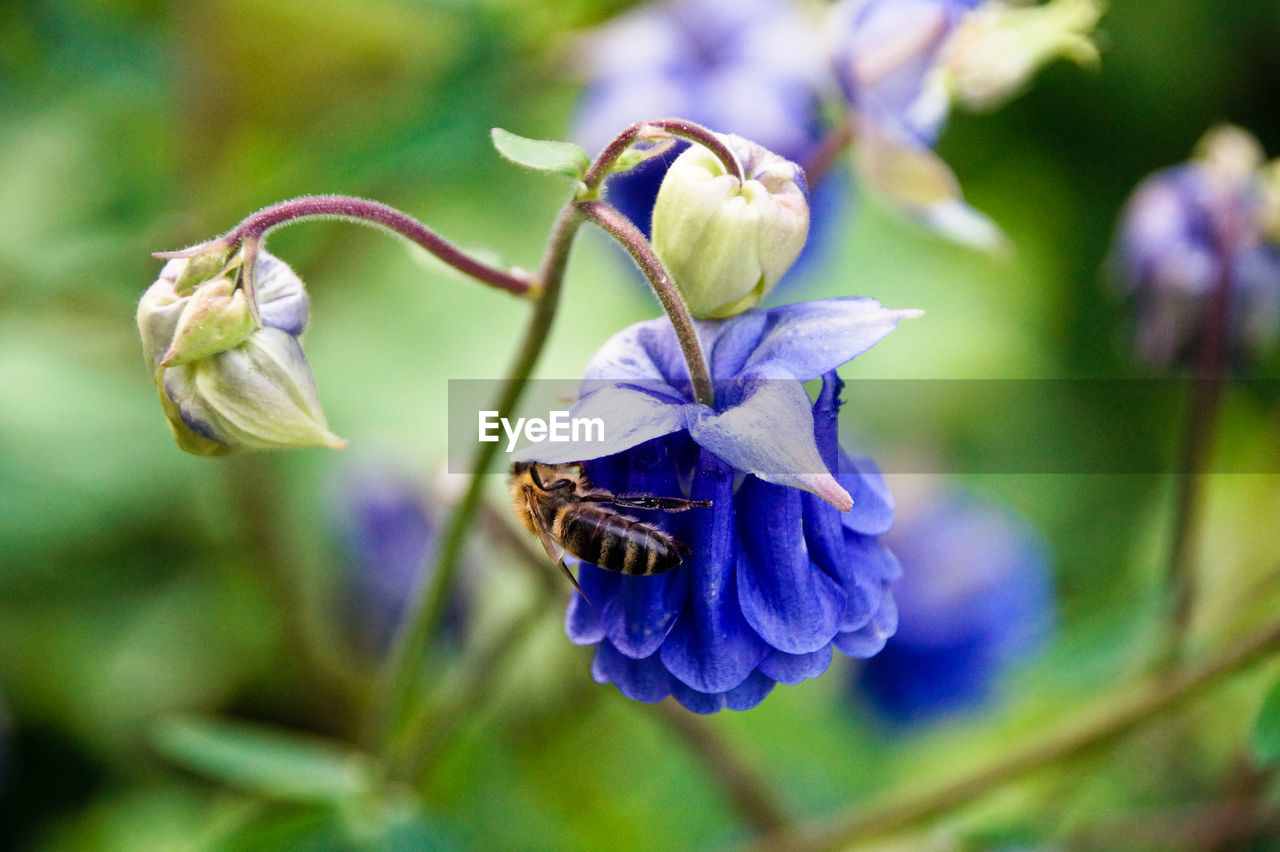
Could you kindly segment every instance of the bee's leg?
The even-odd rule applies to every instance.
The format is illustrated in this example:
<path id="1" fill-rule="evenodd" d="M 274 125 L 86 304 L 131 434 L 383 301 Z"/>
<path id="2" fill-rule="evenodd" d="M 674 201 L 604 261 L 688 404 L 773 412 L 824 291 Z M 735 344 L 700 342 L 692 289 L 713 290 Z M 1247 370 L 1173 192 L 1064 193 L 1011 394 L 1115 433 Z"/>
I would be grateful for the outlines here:
<path id="1" fill-rule="evenodd" d="M 573 585 L 579 594 L 590 604 L 589 598 L 585 594 L 576 578 L 564 563 L 565 551 L 546 524 L 545 520 L 535 507 L 533 488 L 527 485 L 524 487 L 526 503 L 530 508 L 530 514 L 538 530 L 538 537 L 548 555 L 560 568 Z"/>
<path id="2" fill-rule="evenodd" d="M 630 495 L 622 496 L 606 493 L 582 495 L 579 499 L 586 502 L 596 502 L 607 503 L 626 508 L 669 511 L 673 512 L 682 511 L 697 507 L 712 507 L 712 501 L 706 500 L 691 500 L 680 498 L 659 497 L 644 495 Z"/>

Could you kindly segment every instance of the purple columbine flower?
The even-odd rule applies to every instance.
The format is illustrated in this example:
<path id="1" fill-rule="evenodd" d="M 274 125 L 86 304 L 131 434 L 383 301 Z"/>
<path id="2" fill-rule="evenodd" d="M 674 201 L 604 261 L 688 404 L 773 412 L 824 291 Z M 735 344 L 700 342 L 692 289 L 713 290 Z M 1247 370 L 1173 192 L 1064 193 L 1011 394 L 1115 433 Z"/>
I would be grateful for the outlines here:
<path id="1" fill-rule="evenodd" d="M 1163 170 L 1145 179 L 1131 195 L 1120 220 L 1114 259 L 1117 277 L 1135 312 L 1135 345 L 1139 358 L 1154 366 L 1166 368 L 1194 356 L 1216 290 L 1224 280 L 1229 284 L 1229 340 L 1235 351 L 1259 352 L 1274 343 L 1280 324 L 1280 247 L 1266 238 L 1261 149 L 1250 135 L 1237 128 L 1217 128 L 1204 137 L 1196 157 L 1184 164 Z"/>
<path id="2" fill-rule="evenodd" d="M 572 600 L 565 630 L 573 643 L 596 646 L 592 675 L 599 682 L 612 682 L 629 698 L 652 703 L 670 695 L 699 714 L 753 707 L 779 682 L 796 683 L 824 672 L 835 648 L 858 658 L 878 652 L 898 621 L 890 586 L 900 573 L 895 558 L 877 539 L 893 524 L 893 502 L 874 463 L 845 454 L 836 440 L 840 382 L 834 370 L 871 347 L 913 311 L 889 311 L 871 299 L 845 298 L 795 304 L 697 325 L 716 388 L 715 408 L 693 402 L 687 369 L 670 323 L 665 318 L 635 324 L 611 338 L 589 363 L 571 416 L 605 419 L 605 441 L 593 444 L 536 444 L 517 453 L 516 459 L 554 464 L 580 463 L 592 483 L 620 494 L 650 494 L 712 501 L 712 506 L 679 513 L 636 512 L 637 517 L 663 528 L 690 547 L 684 563 L 664 575 L 629 577 L 581 564 L 579 578 L 586 597 Z M 823 389 L 811 403 L 801 383 L 820 378 Z"/>
<path id="3" fill-rule="evenodd" d="M 1047 550 L 1034 528 L 1000 506 L 954 490 L 905 517 L 886 539 L 902 563 L 903 578 L 893 589 L 900 619 L 899 629 L 880 654 L 864 663 L 856 678 L 856 688 L 883 720 L 900 725 L 924 723 L 977 706 L 990 696 L 1000 675 L 1016 662 L 1023 661 L 1044 644 L 1053 620 L 1053 594 Z"/>
<path id="4" fill-rule="evenodd" d="M 817 34 L 787 0 L 677 0 L 646 5 L 621 16 L 584 40 L 582 69 L 589 81 L 576 114 L 574 137 L 589 150 L 598 150 L 638 117 L 674 116 L 691 120 L 719 132 L 739 134 L 792 161 L 801 162 L 820 136 L 819 104 L 824 72 Z M 648 235 L 652 207 L 662 178 L 683 143 L 670 153 L 610 179 L 607 199 Z"/>
<path id="5" fill-rule="evenodd" d="M 936 73 L 954 31 L 980 0 L 845 0 L 834 7 L 828 20 L 832 63 L 845 98 L 860 116 L 879 125 L 903 141 L 932 148 L 948 113 L 949 98 Z"/>
<path id="6" fill-rule="evenodd" d="M 1020 90 L 1040 66 L 1061 56 L 1083 64 L 1096 64 L 1099 54 L 1089 35 L 1102 12 L 1098 0 L 1051 0 L 1042 4 L 1014 4 L 990 0 L 842 0 L 830 9 L 826 24 L 831 65 L 851 109 L 855 140 L 855 160 L 860 180 L 908 214 L 952 240 L 986 250 L 1001 250 L 1006 240 L 991 220 L 964 204 L 958 182 L 950 168 L 932 150 L 953 102 L 979 109 L 990 109 Z"/>
<path id="7" fill-rule="evenodd" d="M 439 522 L 421 483 L 385 463 L 373 463 L 350 470 L 341 477 L 333 494 L 334 520 L 344 570 L 344 608 L 359 647 L 376 656 L 385 652 L 419 591 L 438 544 Z M 463 591 L 452 600 L 441 628 L 445 633 L 457 636 L 465 607 Z"/>
<path id="8" fill-rule="evenodd" d="M 932 150 L 950 109 L 950 98 L 939 70 L 955 33 L 977 4 L 976 0 L 844 0 L 831 8 L 826 22 L 831 66 L 851 109 L 856 138 L 855 161 L 860 181 L 926 226 L 957 242 L 992 251 L 1004 246 L 1004 237 L 992 221 L 963 202 L 959 184 L 950 168 Z"/>

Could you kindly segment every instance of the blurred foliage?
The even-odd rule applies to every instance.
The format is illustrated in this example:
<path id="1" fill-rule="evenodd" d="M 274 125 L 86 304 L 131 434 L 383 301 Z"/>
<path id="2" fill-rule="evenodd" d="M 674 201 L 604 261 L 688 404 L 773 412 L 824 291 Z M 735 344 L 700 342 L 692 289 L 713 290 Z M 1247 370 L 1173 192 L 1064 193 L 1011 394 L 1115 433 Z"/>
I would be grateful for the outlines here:
<path id="1" fill-rule="evenodd" d="M 189 245 L 225 230 L 253 209 L 293 195 L 332 192 L 378 198 L 407 210 L 463 245 L 498 249 L 511 263 L 532 267 L 566 188 L 501 161 L 488 140 L 494 125 L 534 138 L 562 138 L 577 89 L 566 67 L 574 33 L 615 13 L 622 2 L 489 0 L 177 0 L 13 0 L 0 6 L 0 577 L 0 689 L 8 719 L 0 784 L 0 844 L 23 848 L 424 848 L 674 848 L 742 842 L 748 834 L 706 769 L 651 711 L 589 681 L 587 657 L 560 634 L 561 603 L 541 594 L 512 554 L 499 550 L 468 578 L 487 593 L 471 630 L 481 646 L 528 606 L 546 609 L 526 647 L 503 667 L 491 699 L 453 731 L 415 800 L 400 792 L 353 810 L 254 802 L 163 760 L 151 741 L 156 720 L 176 712 L 219 714 L 341 739 L 353 737 L 368 668 L 345 643 L 336 597 L 343 584 L 325 501 L 339 458 L 319 451 L 215 463 L 175 450 L 142 363 L 132 319 L 135 301 L 161 267 L 147 252 Z M 1280 5 L 1264 0 L 1167 0 L 1158 7 L 1119 0 L 1107 11 L 1102 71 L 1052 66 L 1026 96 L 991 116 L 956 116 L 940 144 L 972 203 L 1007 228 L 1017 254 L 1004 264 L 942 243 L 862 199 L 828 262 L 775 292 L 774 301 L 855 293 L 927 311 L 844 371 L 847 378 L 1133 378 L 1122 313 L 1101 272 L 1119 205 L 1144 174 L 1184 159 L 1206 126 L 1225 119 L 1254 130 L 1270 153 L 1279 154 Z M 969 764 L 1061 718 L 1063 710 L 1127 677 L 1153 645 L 1173 491 L 1166 475 L 973 475 L 968 484 L 1040 524 L 1056 553 L 1062 634 L 1045 661 L 1020 675 L 988 711 L 908 738 L 888 737 L 847 703 L 841 663 L 820 680 L 777 690 L 755 711 L 707 720 L 800 816 L 823 816 L 865 797 Z M 502 376 L 526 311 L 515 299 L 463 282 L 369 230 L 320 222 L 273 235 L 271 249 L 301 272 L 314 298 L 308 351 L 334 431 L 429 478 L 444 459 L 447 379 Z M 1269 784 L 1244 755 L 1266 681 L 1259 672 L 1108 750 L 989 796 L 945 822 L 931 839 L 969 837 L 977 848 L 1117 835 L 1118 820 L 1158 821 Z M 1204 593 L 1195 640 L 1206 648 L 1265 619 L 1278 604 L 1277 476 L 1213 476 L 1200 548 Z M 920 454 L 965 464 L 1019 440 L 1050 453 L 1075 441 L 1106 443 L 1125 413 L 1063 411 L 1058 429 L 1029 434 L 972 405 L 960 389 L 897 412 L 845 410 L 846 426 L 888 460 Z M 612 247 L 593 232 L 580 239 L 542 377 L 571 378 L 606 336 L 658 310 Z M 1276 401 L 1241 399 L 1228 410 L 1218 452 L 1276 470 Z M 1259 732 L 1264 755 L 1275 755 L 1275 696 Z M 464 656 L 439 681 L 467 676 Z M 1135 452 L 1145 436 L 1126 427 Z"/>

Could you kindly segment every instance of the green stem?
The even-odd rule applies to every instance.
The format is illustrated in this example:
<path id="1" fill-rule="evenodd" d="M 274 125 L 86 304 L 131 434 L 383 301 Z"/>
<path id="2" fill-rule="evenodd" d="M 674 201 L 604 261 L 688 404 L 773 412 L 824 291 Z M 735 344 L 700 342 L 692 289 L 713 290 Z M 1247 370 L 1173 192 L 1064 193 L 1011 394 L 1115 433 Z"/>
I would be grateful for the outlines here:
<path id="1" fill-rule="evenodd" d="M 582 198 L 593 198 L 603 182 L 611 173 L 613 165 L 637 141 L 654 135 L 673 136 L 701 145 L 713 153 L 725 167 L 726 173 L 735 176 L 741 183 L 746 180 L 742 167 L 734 154 L 714 132 L 698 124 L 681 119 L 656 119 L 633 124 L 612 140 L 596 159 L 583 178 L 586 190 Z"/>
<path id="2" fill-rule="evenodd" d="M 725 793 L 733 808 L 744 822 L 758 832 L 765 833 L 779 831 L 787 825 L 788 821 L 785 811 L 774 792 L 739 756 L 729 744 L 720 737 L 704 718 L 693 714 L 668 697 L 654 706 L 653 710 L 670 731 L 674 732 L 689 750 L 698 755 L 713 780 Z"/>
<path id="3" fill-rule="evenodd" d="M 260 242 L 271 231 L 278 227 L 296 222 L 320 218 L 336 218 L 382 228 L 404 237 L 430 252 L 442 261 L 476 280 L 518 295 L 532 295 L 533 282 L 526 274 L 499 269 L 476 259 L 409 215 L 382 203 L 348 196 L 305 196 L 269 206 L 250 215 L 223 237 L 181 251 L 153 253 L 160 258 L 189 257 L 214 249 L 231 247 L 243 241 Z"/>
<path id="4" fill-rule="evenodd" d="M 1181 464 L 1178 473 L 1178 493 L 1166 580 L 1171 596 L 1169 621 L 1164 651 L 1165 659 L 1175 657 L 1182 650 L 1192 617 L 1196 590 L 1195 550 L 1207 460 L 1210 456 L 1221 404 L 1222 390 L 1228 367 L 1229 353 L 1228 337 L 1231 307 L 1231 289 L 1234 270 L 1231 254 L 1230 222 L 1218 240 L 1218 276 L 1203 320 L 1195 376 L 1189 382 L 1187 423 Z"/>
<path id="5" fill-rule="evenodd" d="M 758 849 L 822 850 L 839 848 L 916 825 L 974 800 L 1032 772 L 1078 756 L 1109 743 L 1155 716 L 1184 702 L 1225 677 L 1280 651 L 1280 620 L 1267 625 L 1207 661 L 1148 678 L 1143 684 L 1127 694 L 1098 699 L 1091 708 L 1070 710 L 1070 723 L 957 779 L 929 785 L 864 809 L 855 809 L 818 824 L 792 827 L 761 839 Z"/>
<path id="6" fill-rule="evenodd" d="M 709 369 L 697 333 L 693 319 L 673 279 L 639 229 L 617 210 L 603 201 L 590 200 L 578 203 L 582 212 L 617 240 L 631 255 L 649 281 L 673 326 L 689 372 L 695 399 L 708 407 L 714 407 L 714 391 Z"/>
<path id="7" fill-rule="evenodd" d="M 847 116 L 831 128 L 808 152 L 801 163 L 810 191 L 828 174 L 840 156 L 852 142 L 855 135 L 854 120 L 851 116 Z"/>
<path id="8" fill-rule="evenodd" d="M 486 473 L 498 452 L 499 443 L 480 444 L 471 468 L 473 475 L 465 493 L 450 517 L 427 589 L 419 598 L 399 634 L 383 680 L 375 694 L 371 732 L 384 759 L 390 759 L 393 747 L 404 737 L 401 730 L 415 697 L 429 657 L 432 636 L 443 613 L 454 582 L 470 525 L 481 499 Z M 548 338 L 558 306 L 570 248 L 584 215 L 571 203 L 562 209 L 551 236 L 537 279 L 542 289 L 505 382 L 493 409 L 505 412 L 515 410 Z"/>

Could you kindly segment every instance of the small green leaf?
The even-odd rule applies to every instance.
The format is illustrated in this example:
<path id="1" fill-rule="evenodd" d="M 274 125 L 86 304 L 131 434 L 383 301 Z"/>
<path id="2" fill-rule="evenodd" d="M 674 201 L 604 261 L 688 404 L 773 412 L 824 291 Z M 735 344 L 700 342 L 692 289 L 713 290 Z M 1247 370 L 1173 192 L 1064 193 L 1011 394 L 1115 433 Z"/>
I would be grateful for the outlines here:
<path id="1" fill-rule="evenodd" d="M 1265 767 L 1280 763 L 1280 680 L 1277 680 L 1272 686 L 1262 704 L 1254 724 L 1253 737 L 1253 747 L 1260 763 Z"/>
<path id="2" fill-rule="evenodd" d="M 162 721 L 153 739 L 159 751 L 178 764 L 243 790 L 282 799 L 305 802 L 339 802 L 361 797 L 372 790 L 376 779 L 372 763 L 367 757 L 336 742 L 277 729 L 226 720 L 179 717 Z"/>
<path id="3" fill-rule="evenodd" d="M 554 173 L 579 181 L 586 173 L 590 165 L 590 158 L 581 148 L 570 143 L 558 141 L 529 139 L 499 128 L 493 128 L 491 133 L 494 147 L 506 158 L 518 164 L 538 170 Z"/>

